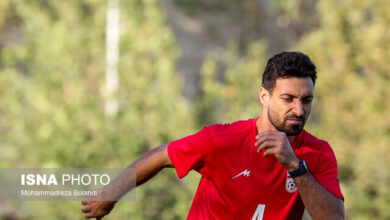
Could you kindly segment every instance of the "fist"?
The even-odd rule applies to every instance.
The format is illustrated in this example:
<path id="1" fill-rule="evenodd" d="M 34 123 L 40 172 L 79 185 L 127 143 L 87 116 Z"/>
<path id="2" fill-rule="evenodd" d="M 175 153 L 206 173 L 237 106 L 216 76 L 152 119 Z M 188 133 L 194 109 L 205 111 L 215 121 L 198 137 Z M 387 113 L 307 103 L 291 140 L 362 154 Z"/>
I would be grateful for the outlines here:
<path id="1" fill-rule="evenodd" d="M 299 160 L 295 154 L 290 144 L 289 140 L 284 132 L 274 131 L 265 131 L 259 133 L 256 137 L 256 141 L 255 146 L 259 148 L 257 148 L 257 153 L 265 149 L 263 157 L 267 157 L 269 155 L 274 155 L 279 162 L 286 168 L 290 171 L 297 169 L 299 166 Z"/>
<path id="2" fill-rule="evenodd" d="M 88 197 L 82 201 L 82 209 L 81 209 L 84 214 L 85 219 L 95 218 L 99 220 L 111 212 L 115 205 L 116 201 L 103 201 L 105 200 L 103 199 L 108 197 L 104 196 L 104 192 L 103 189 L 96 189 L 97 193 L 97 196 Z"/>

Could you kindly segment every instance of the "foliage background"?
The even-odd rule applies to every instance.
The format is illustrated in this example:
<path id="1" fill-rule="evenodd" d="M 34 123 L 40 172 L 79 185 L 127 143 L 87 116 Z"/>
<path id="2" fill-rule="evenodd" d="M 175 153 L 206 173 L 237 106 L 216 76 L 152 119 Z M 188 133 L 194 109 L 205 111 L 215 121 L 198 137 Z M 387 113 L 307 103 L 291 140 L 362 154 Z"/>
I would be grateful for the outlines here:
<path id="1" fill-rule="evenodd" d="M 124 167 L 151 148 L 194 132 L 207 124 L 218 122 L 228 122 L 257 116 L 261 109 L 257 96 L 262 72 L 267 58 L 277 52 L 288 50 L 299 50 L 308 54 L 317 65 L 319 77 L 316 87 L 314 108 L 307 129 L 319 137 L 330 141 L 338 159 L 341 185 L 345 197 L 347 219 L 390 219 L 390 172 L 390 108 L 390 27 L 390 2 L 385 0 L 336 1 L 332 0 L 307 1 L 303 0 L 249 1 L 222 1 L 148 0 L 120 1 L 120 57 L 119 66 L 120 88 L 115 95 L 119 101 L 119 113 L 114 117 L 105 116 L 104 109 L 105 29 L 107 1 L 48 0 L 26 1 L 1 0 L 0 7 L 0 167 Z M 200 176 L 195 172 L 179 182 L 173 169 L 165 171 L 137 190 L 137 202 L 121 202 L 106 219 L 166 219 L 185 219 Z M 0 219 L 82 219 L 79 202 L 0 203 Z M 208 48 L 187 49 L 180 43 L 187 38 L 178 32 L 176 25 L 188 20 L 188 32 Z M 194 58 L 192 64 L 182 64 L 189 53 L 199 55 L 200 59 Z M 184 15 L 184 19 L 175 19 L 172 8 Z M 191 69 L 193 64 L 196 71 L 185 74 L 179 69 Z M 199 25 L 204 31 L 198 34 Z"/>

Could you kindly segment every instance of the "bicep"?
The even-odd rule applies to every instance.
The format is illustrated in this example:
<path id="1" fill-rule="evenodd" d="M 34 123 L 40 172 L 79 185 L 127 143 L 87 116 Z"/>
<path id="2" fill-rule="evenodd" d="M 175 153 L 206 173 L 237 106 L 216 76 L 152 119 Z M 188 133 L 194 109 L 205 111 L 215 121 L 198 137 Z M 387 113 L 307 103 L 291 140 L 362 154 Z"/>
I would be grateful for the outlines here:
<path id="1" fill-rule="evenodd" d="M 141 167 L 149 169 L 160 168 L 168 167 L 172 166 L 172 163 L 168 155 L 168 150 L 167 152 L 168 144 L 166 144 L 155 148 L 151 150 L 138 159 L 134 164 L 135 169 L 136 168 L 141 168 Z"/>

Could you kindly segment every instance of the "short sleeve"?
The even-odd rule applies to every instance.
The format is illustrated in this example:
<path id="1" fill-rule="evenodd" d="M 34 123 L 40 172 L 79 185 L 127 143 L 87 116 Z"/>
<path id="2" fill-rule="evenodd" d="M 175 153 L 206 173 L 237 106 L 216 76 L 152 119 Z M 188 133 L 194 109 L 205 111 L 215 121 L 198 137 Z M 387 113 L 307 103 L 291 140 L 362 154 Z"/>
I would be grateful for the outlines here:
<path id="1" fill-rule="evenodd" d="M 199 171 L 203 175 L 206 170 L 204 162 L 206 157 L 210 154 L 211 148 L 211 139 L 207 127 L 205 127 L 198 132 L 194 134 L 172 142 L 168 146 L 168 154 L 176 170 L 178 177 L 182 178 L 187 175 L 189 171 L 193 169 Z"/>
<path id="2" fill-rule="evenodd" d="M 330 151 L 324 152 L 323 157 L 321 157 L 320 161 L 316 162 L 321 165 L 314 171 L 312 173 L 317 182 L 334 195 L 339 198 L 344 200 L 344 198 L 340 188 L 340 184 L 338 178 L 338 173 L 336 157 L 335 157 L 334 153 L 328 144 L 327 148 Z"/>

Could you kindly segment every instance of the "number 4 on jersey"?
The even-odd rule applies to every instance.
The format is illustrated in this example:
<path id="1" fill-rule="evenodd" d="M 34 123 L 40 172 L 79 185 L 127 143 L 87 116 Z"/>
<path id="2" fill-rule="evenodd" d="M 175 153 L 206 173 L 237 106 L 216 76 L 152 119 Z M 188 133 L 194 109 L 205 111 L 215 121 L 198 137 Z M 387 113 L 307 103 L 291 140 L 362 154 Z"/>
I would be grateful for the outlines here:
<path id="1" fill-rule="evenodd" d="M 263 218 L 264 213 L 265 209 L 265 205 L 263 204 L 259 204 L 257 207 L 257 208 L 252 218 L 252 220 L 262 220 Z"/>

